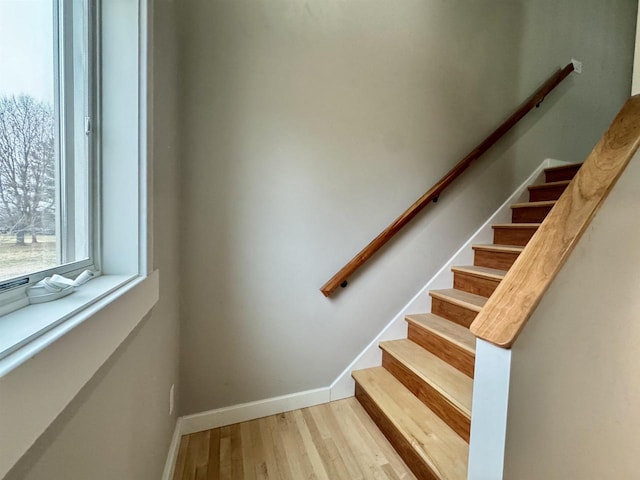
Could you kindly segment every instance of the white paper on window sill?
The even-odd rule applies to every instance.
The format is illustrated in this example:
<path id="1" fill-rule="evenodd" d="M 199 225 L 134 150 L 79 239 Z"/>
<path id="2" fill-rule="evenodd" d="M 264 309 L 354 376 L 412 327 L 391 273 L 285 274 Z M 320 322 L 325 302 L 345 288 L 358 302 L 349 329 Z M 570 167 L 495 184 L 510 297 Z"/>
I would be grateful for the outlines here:
<path id="1" fill-rule="evenodd" d="M 27 288 L 26 293 L 29 299 L 29 304 L 35 304 L 48 302 L 62 298 L 74 292 L 76 287 L 84 284 L 100 275 L 100 272 L 90 270 L 86 270 L 79 274 L 74 280 L 55 274 L 40 281 L 34 285 Z"/>

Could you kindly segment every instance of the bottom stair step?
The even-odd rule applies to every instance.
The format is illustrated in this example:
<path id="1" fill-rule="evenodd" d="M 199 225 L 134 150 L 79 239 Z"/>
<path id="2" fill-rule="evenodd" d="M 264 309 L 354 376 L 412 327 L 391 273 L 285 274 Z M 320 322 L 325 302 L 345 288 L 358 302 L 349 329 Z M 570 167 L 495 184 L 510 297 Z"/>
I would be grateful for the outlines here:
<path id="1" fill-rule="evenodd" d="M 360 402 L 417 477 L 421 479 L 448 480 L 467 479 L 468 444 L 385 369 L 382 366 L 353 372 L 352 375 L 356 382 L 356 397 Z"/>
<path id="2" fill-rule="evenodd" d="M 382 366 L 396 378 L 430 409 L 442 419 L 465 440 L 469 442 L 473 380 L 469 377 L 435 355 L 408 339 L 381 342 L 379 347 L 383 350 Z"/>

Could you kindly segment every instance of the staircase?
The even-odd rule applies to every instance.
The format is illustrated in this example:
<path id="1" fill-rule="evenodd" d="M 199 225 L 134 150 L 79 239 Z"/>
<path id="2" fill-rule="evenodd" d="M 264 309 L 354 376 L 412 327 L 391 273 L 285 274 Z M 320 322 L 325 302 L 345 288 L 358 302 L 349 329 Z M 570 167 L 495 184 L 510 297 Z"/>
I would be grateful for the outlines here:
<path id="1" fill-rule="evenodd" d="M 475 350 L 475 338 L 469 330 L 469 326 L 551 209 L 582 164 L 574 164 L 545 169 L 545 184 L 529 186 L 529 202 L 512 205 L 512 223 L 493 225 L 494 243 L 489 245 L 474 245 L 474 265 L 453 267 L 453 289 L 431 290 L 432 305 L 431 313 L 408 315 L 408 339 L 381 342 L 382 366 L 352 372 L 356 384 L 355 395 L 416 476 L 420 479 L 466 479 L 469 443 Z"/>

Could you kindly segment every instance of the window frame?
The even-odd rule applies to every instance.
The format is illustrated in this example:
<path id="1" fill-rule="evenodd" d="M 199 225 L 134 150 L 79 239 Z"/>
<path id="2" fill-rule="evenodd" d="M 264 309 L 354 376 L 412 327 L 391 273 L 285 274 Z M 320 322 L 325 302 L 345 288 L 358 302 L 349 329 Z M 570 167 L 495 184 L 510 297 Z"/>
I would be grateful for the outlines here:
<path id="1" fill-rule="evenodd" d="M 0 346 L 0 377 L 30 358 L 33 350 L 47 347 L 38 339 L 55 337 L 75 322 L 76 317 L 94 309 L 104 296 L 120 295 L 153 274 L 152 197 L 152 174 L 153 138 L 152 125 L 149 121 L 153 114 L 153 66 L 148 57 L 148 20 L 149 8 L 146 0 L 133 0 L 125 2 L 103 2 L 99 0 L 83 0 L 93 2 L 94 8 L 96 65 L 94 69 L 98 95 L 96 99 L 93 131 L 101 140 L 95 143 L 94 207 L 99 221 L 95 221 L 93 226 L 95 238 L 100 240 L 100 275 L 105 278 L 78 289 L 78 293 L 41 305 L 31 305 L 25 291 L 27 286 L 23 285 L 0 292 L 0 340 L 5 332 L 14 337 L 14 326 L 20 325 L 19 330 L 31 329 L 29 334 Z M 62 265 L 58 270 L 73 274 L 82 272 L 83 268 L 72 270 L 70 265 Z M 32 282 L 49 274 L 56 269 L 48 269 L 31 276 Z M 32 329 L 40 324 L 38 332 Z"/>

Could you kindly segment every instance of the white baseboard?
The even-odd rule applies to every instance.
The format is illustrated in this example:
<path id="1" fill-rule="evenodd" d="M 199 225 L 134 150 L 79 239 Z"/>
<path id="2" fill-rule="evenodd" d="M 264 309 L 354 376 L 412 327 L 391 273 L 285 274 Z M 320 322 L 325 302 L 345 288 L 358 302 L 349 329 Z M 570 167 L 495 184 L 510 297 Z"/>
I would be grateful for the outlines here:
<path id="1" fill-rule="evenodd" d="M 180 421 L 182 434 L 187 434 L 233 424 L 293 410 L 330 402 L 329 387 L 316 389 L 252 402 L 245 403 L 181 417 Z"/>
<path id="2" fill-rule="evenodd" d="M 353 396 L 354 392 L 354 383 L 351 377 L 351 371 L 381 365 L 381 354 L 378 345 L 380 341 L 406 338 L 407 328 L 404 318 L 407 314 L 429 311 L 431 302 L 428 292 L 433 289 L 450 287 L 452 280 L 451 266 L 455 264 L 471 263 L 473 254 L 470 245 L 477 243 L 491 243 L 493 223 L 506 223 L 510 221 L 511 204 L 522 200 L 527 192 L 527 186 L 535 182 L 542 174 L 545 168 L 569 163 L 551 159 L 547 159 L 540 164 L 529 177 L 450 259 L 387 325 L 336 379 L 330 386 L 217 409 L 181 417 L 177 421 L 162 480 L 171 480 L 179 446 L 180 437 L 184 435 L 259 418 Z"/>
<path id="3" fill-rule="evenodd" d="M 180 418 L 178 418 L 175 426 L 166 460 L 165 465 L 162 476 L 162 480 L 172 480 L 174 475 L 174 471 L 178 453 L 180 441 L 182 435 L 180 427 Z"/>

